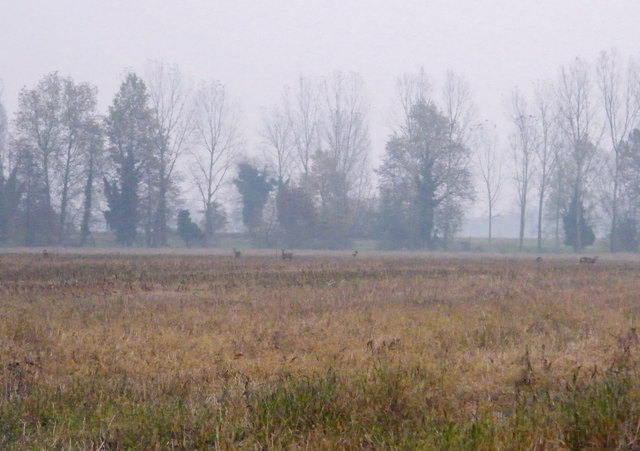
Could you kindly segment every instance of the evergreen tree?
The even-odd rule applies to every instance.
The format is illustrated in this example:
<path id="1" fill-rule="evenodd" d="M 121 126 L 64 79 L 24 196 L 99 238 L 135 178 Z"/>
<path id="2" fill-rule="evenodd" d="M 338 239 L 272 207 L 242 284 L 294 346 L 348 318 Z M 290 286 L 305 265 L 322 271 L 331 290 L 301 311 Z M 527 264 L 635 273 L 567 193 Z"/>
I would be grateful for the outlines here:
<path id="1" fill-rule="evenodd" d="M 593 245 L 595 241 L 595 235 L 591 226 L 587 224 L 584 214 L 584 207 L 582 203 L 577 201 L 576 196 L 574 196 L 568 209 L 563 216 L 563 220 L 565 236 L 565 245 L 573 247 L 576 252 L 580 250 L 583 247 Z M 578 240 L 578 231 L 577 224 L 580 223 L 580 240 Z M 580 211 L 580 219 L 577 218 L 578 210 Z"/>
<path id="2" fill-rule="evenodd" d="M 4 243 L 8 241 L 10 234 L 11 225 L 17 220 L 19 213 L 19 207 L 22 196 L 23 189 L 21 184 L 17 178 L 18 169 L 16 166 L 11 172 L 6 181 L 1 171 L 0 174 L 0 243 Z"/>
<path id="3" fill-rule="evenodd" d="M 126 77 L 115 97 L 106 120 L 106 130 L 110 145 L 109 152 L 112 165 L 111 181 L 105 178 L 105 192 L 109 208 L 105 213 L 105 217 L 111 229 L 116 232 L 116 243 L 132 247 L 135 240 L 140 216 L 140 191 L 143 173 L 148 174 L 153 165 L 152 152 L 156 136 L 154 119 L 148 104 L 148 96 L 144 82 L 137 75 L 130 73 Z M 152 200 L 147 198 L 149 205 Z M 146 183 L 150 183 L 147 177 Z"/>
<path id="4" fill-rule="evenodd" d="M 240 163 L 238 166 L 238 175 L 233 181 L 242 198 L 243 207 L 242 212 L 243 222 L 248 229 L 251 235 L 256 239 L 256 234 L 259 228 L 262 224 L 262 214 L 270 193 L 274 187 L 274 182 L 268 178 L 266 170 L 260 171 L 249 163 Z"/>
<path id="5" fill-rule="evenodd" d="M 132 153 L 128 152 L 127 157 L 122 163 L 118 171 L 120 186 L 117 181 L 109 182 L 105 177 L 104 182 L 105 195 L 109 209 L 103 213 L 109 229 L 116 233 L 116 243 L 130 247 L 133 245 L 136 237 L 139 218 L 138 205 L 139 207 L 138 187 L 140 179 L 139 167 L 137 167 Z"/>
<path id="6" fill-rule="evenodd" d="M 204 235 L 200 228 L 191 219 L 189 210 L 184 209 L 179 211 L 178 216 L 178 232 L 180 236 L 184 241 L 187 247 L 191 247 L 192 243 L 202 244 Z"/>

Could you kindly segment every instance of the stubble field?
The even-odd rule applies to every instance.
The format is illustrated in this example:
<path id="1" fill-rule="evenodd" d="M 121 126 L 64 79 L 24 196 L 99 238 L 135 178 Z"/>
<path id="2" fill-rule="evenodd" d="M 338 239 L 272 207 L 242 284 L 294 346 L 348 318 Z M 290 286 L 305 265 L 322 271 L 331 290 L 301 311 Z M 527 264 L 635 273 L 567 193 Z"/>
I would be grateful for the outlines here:
<path id="1" fill-rule="evenodd" d="M 188 450 L 199 449 L 246 450 L 432 450 L 597 450 L 640 449 L 640 338 L 635 328 L 640 314 L 640 262 L 612 260 L 579 266 L 576 258 L 535 258 L 461 257 L 433 254 L 297 254 L 292 261 L 281 261 L 273 251 L 233 258 L 227 255 L 49 254 L 0 254 L 0 450 Z"/>

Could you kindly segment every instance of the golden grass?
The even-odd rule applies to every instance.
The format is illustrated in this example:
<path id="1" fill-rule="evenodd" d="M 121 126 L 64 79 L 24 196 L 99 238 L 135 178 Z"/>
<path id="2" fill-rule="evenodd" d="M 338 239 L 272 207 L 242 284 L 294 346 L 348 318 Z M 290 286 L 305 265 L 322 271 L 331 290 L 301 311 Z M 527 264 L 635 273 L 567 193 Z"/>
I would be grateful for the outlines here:
<path id="1" fill-rule="evenodd" d="M 390 254 L 368 257 L 298 255 L 286 263 L 271 253 L 237 259 L 230 253 L 216 256 L 118 255 L 5 255 L 0 258 L 0 449 L 553 449 L 631 449 L 638 423 L 636 403 L 620 408 L 620 403 L 636 400 L 638 383 L 636 319 L 640 313 L 640 263 L 605 261 L 587 267 L 572 259 L 463 259 L 439 255 L 396 257 Z M 623 391 L 610 402 L 622 412 L 584 425 L 581 399 L 606 400 L 610 384 Z"/>

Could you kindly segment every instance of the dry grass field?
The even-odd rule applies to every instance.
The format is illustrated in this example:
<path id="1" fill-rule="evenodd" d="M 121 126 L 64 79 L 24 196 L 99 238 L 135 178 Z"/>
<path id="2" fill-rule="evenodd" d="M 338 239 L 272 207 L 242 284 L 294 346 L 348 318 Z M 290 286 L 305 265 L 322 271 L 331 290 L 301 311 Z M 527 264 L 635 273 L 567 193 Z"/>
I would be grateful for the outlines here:
<path id="1" fill-rule="evenodd" d="M 5 450 L 630 450 L 640 449 L 640 338 L 635 328 L 640 314 L 640 262 L 602 259 L 591 265 L 579 265 L 577 257 L 518 258 L 421 254 L 297 254 L 291 262 L 278 259 L 275 252 L 245 252 L 237 259 L 230 252 L 216 255 L 108 254 L 0 254 L 0 449 Z"/>

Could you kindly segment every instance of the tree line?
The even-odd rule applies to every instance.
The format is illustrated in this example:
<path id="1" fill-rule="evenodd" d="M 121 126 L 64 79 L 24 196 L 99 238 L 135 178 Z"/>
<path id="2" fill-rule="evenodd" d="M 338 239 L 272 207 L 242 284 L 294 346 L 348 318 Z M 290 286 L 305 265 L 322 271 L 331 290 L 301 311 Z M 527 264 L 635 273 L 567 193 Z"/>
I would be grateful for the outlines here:
<path id="1" fill-rule="evenodd" d="M 370 105 L 364 81 L 358 74 L 337 72 L 325 77 L 300 77 L 282 90 L 281 101 L 262 112 L 259 152 L 249 152 L 238 102 L 218 80 L 194 84 L 178 67 L 151 63 L 143 77 L 132 71 L 126 73 L 105 115 L 97 111 L 97 87 L 54 72 L 42 78 L 36 86 L 23 88 L 18 95 L 18 108 L 11 119 L 0 102 L 0 244 L 32 246 L 90 246 L 98 225 L 105 224 L 117 246 L 167 247 L 170 234 L 177 232 L 188 246 L 214 246 L 228 222 L 229 209 L 237 206 L 248 235 L 257 246 L 347 248 L 355 239 L 375 239 L 383 249 L 451 249 L 469 210 L 482 204 L 489 219 L 489 245 L 492 239 L 492 222 L 508 191 L 513 191 L 520 218 L 519 247 L 522 251 L 527 223 L 534 216 L 538 250 L 543 251 L 543 236 L 552 238 L 555 249 L 571 245 L 577 252 L 594 243 L 596 232 L 608 241 L 611 251 L 638 251 L 640 236 L 638 209 L 640 205 L 640 78 L 637 66 L 613 50 L 602 52 L 593 64 L 578 58 L 559 69 L 556 79 L 538 82 L 530 93 L 513 88 L 504 109 L 509 125 L 504 145 L 494 124 L 480 120 L 466 79 L 449 71 L 438 89 L 423 70 L 398 77 L 390 132 L 380 164 L 372 168 L 369 127 Z M 196 213 L 183 208 L 184 187 L 195 193 L 200 207 Z"/>

